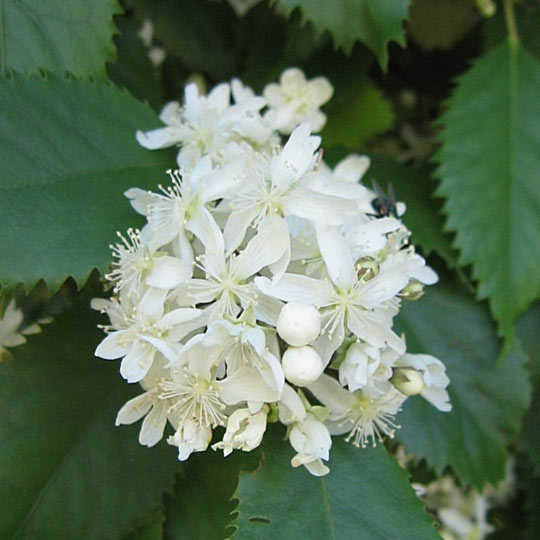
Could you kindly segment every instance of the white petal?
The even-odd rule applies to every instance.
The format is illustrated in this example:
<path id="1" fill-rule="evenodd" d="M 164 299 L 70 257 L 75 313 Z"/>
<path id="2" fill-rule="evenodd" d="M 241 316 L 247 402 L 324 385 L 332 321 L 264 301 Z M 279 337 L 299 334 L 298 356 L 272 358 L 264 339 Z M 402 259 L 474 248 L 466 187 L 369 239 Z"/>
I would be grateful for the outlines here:
<path id="1" fill-rule="evenodd" d="M 146 415 L 152 406 L 152 400 L 147 392 L 146 392 L 126 402 L 122 408 L 118 412 L 115 423 L 116 426 L 123 425 L 129 425 L 139 420 Z"/>
<path id="2" fill-rule="evenodd" d="M 357 206 L 355 201 L 329 195 L 308 189 L 299 188 L 291 193 L 284 203 L 284 213 L 288 215 L 294 215 L 315 222 L 321 222 L 330 225 L 342 225 L 348 217 L 357 213 Z"/>
<path id="3" fill-rule="evenodd" d="M 139 382 L 145 377 L 149 370 L 153 360 L 154 354 L 152 349 L 149 345 L 134 343 L 134 344 L 131 350 L 124 358 L 121 363 L 120 372 L 123 377 L 130 383 Z"/>
<path id="4" fill-rule="evenodd" d="M 353 183 L 358 183 L 371 164 L 368 156 L 364 156 L 353 154 L 341 161 L 334 169 L 334 176 L 337 180 Z"/>
<path id="5" fill-rule="evenodd" d="M 163 127 L 146 132 L 138 131 L 136 133 L 136 138 L 138 143 L 145 148 L 151 150 L 166 148 L 174 145 L 181 141 L 182 139 L 183 132 L 177 128 L 167 127 Z"/>
<path id="6" fill-rule="evenodd" d="M 332 295 L 334 289 L 330 282 L 312 278 L 299 274 L 290 274 L 286 273 L 278 282 L 274 283 L 267 278 L 261 277 L 256 277 L 254 281 L 256 285 L 263 293 L 280 299 L 287 302 L 298 302 L 310 304 L 320 307 L 328 304 Z"/>
<path id="7" fill-rule="evenodd" d="M 180 117 L 181 109 L 180 105 L 177 101 L 173 101 L 166 104 L 162 109 L 159 116 L 160 120 L 165 124 L 171 125 L 177 123 Z"/>
<path id="8" fill-rule="evenodd" d="M 306 411 L 301 399 L 293 388 L 285 383 L 282 393 L 278 406 L 279 406 L 279 413 L 280 421 L 286 425 L 296 422 L 300 422 L 304 420 L 306 416 Z"/>
<path id="9" fill-rule="evenodd" d="M 131 340 L 126 342 L 125 337 L 129 335 L 127 331 L 118 331 L 110 334 L 99 344 L 95 351 L 94 355 L 107 360 L 117 359 L 126 355 L 129 351 L 132 345 Z"/>
<path id="10" fill-rule="evenodd" d="M 233 271 L 236 276 L 241 279 L 246 279 L 253 275 L 266 266 L 278 260 L 286 249 L 289 242 L 289 236 L 287 226 L 284 220 L 278 219 L 270 223 L 263 224 L 259 229 L 258 233 L 252 238 L 243 252 L 233 260 Z"/>
<path id="11" fill-rule="evenodd" d="M 356 278 L 356 272 L 350 249 L 343 237 L 340 229 L 333 227 L 329 227 L 322 225 L 317 225 L 317 238 L 321 254 L 325 262 L 330 277 L 336 286 L 343 288 L 351 287 Z"/>
<path id="12" fill-rule="evenodd" d="M 279 392 L 268 387 L 258 372 L 252 368 L 245 367 L 238 370 L 223 380 L 215 383 L 223 402 L 229 405 L 233 405 L 245 401 L 256 401 L 273 402 L 279 400 Z"/>
<path id="13" fill-rule="evenodd" d="M 224 233 L 223 232 L 226 248 L 228 252 L 232 252 L 238 248 L 242 242 L 245 236 L 248 227 L 258 213 L 258 209 L 253 207 L 248 210 L 241 212 L 237 212 L 233 211 L 230 215 L 225 226 Z"/>
<path id="14" fill-rule="evenodd" d="M 210 251 L 218 251 L 223 253 L 224 247 L 224 242 L 222 233 L 210 212 L 205 207 L 199 207 L 191 219 L 187 222 L 186 227 L 189 230 L 198 238 L 205 247 L 207 252 Z"/>
<path id="15" fill-rule="evenodd" d="M 166 409 L 166 403 L 155 402 L 153 407 L 149 414 L 146 417 L 143 422 L 139 436 L 139 443 L 144 446 L 151 447 L 158 443 L 162 439 L 167 420 Z"/>
<path id="16" fill-rule="evenodd" d="M 131 206 L 133 207 L 135 211 L 142 215 L 148 215 L 148 209 L 149 205 L 153 203 L 155 199 L 155 195 L 153 193 L 137 188 L 131 188 L 124 192 L 125 196 L 130 199 Z"/>
<path id="17" fill-rule="evenodd" d="M 154 258 L 152 269 L 146 280 L 147 285 L 161 289 L 172 289 L 192 277 L 192 264 L 176 257 L 164 256 Z"/>
<path id="18" fill-rule="evenodd" d="M 168 292 L 167 290 L 150 287 L 143 296 L 139 307 L 141 312 L 152 319 L 157 320 L 161 318 L 163 314 L 165 298 Z"/>
<path id="19" fill-rule="evenodd" d="M 155 337 L 143 335 L 139 337 L 144 341 L 150 344 L 162 354 L 170 363 L 175 361 L 177 356 L 177 352 L 173 348 L 167 341 Z"/>
<path id="20" fill-rule="evenodd" d="M 320 402 L 330 410 L 333 414 L 342 414 L 353 408 L 356 404 L 356 400 L 355 396 L 343 388 L 337 380 L 325 374 L 323 374 L 315 383 L 311 384 L 308 388 Z"/>

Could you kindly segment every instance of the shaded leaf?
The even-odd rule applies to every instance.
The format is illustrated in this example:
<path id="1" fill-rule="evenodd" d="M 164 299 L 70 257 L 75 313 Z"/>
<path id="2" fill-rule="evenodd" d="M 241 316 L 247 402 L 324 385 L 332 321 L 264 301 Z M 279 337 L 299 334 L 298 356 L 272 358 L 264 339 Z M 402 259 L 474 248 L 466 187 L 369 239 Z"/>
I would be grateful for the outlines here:
<path id="1" fill-rule="evenodd" d="M 105 79 L 105 63 L 114 59 L 116 52 L 111 38 L 116 29 L 113 23 L 113 15 L 121 11 L 117 0 L 72 0 L 68 2 L 61 0 L 3 0 L 3 16 L 0 20 L 0 33 L 3 37 L 0 50 L 2 70 L 4 76 L 8 69 L 26 73 L 41 69 L 63 74 L 67 71 L 77 76 L 92 76 Z"/>
<path id="2" fill-rule="evenodd" d="M 0 282 L 11 287 L 21 280 L 29 288 L 41 278 L 45 279 L 53 292 L 70 274 L 81 285 L 95 266 L 104 273 L 112 259 L 108 245 L 115 240 L 115 231 L 140 223 L 122 192 L 133 186 L 151 188 L 163 180 L 165 170 L 175 164 L 174 157 L 165 152 L 149 152 L 135 142 L 135 130 L 159 126 L 159 121 L 150 109 L 122 91 L 107 85 L 78 80 L 66 80 L 51 76 L 46 80 L 36 77 L 26 78 L 18 75 L 11 80 L 0 80 L 0 128 L 3 134 L 0 156 L 3 165 L 0 175 Z"/>
<path id="3" fill-rule="evenodd" d="M 236 501 L 231 500 L 238 484 L 238 476 L 241 470 L 245 471 L 255 469 L 261 456 L 258 451 L 247 453 L 238 451 L 224 458 L 222 452 L 209 451 L 192 455 L 184 467 L 185 473 L 176 486 L 174 496 L 166 498 L 167 519 L 165 525 L 165 540 L 176 540 L 184 538 L 191 540 L 222 540 L 229 537 L 232 532 L 230 529 L 231 515 L 237 505 Z"/>
<path id="4" fill-rule="evenodd" d="M 0 407 L 3 412 L 0 424 L 0 505 L 9 509 L 0 520 L 0 537 L 35 540 L 56 538 L 115 539 L 126 534 L 135 526 L 137 518 L 159 506 L 163 492 L 172 491 L 175 473 L 179 468 L 174 449 L 163 444 L 151 449 L 140 446 L 137 439 L 138 426 L 115 428 L 114 421 L 117 411 L 128 399 L 141 392 L 140 387 L 127 385 L 118 375 L 118 362 L 106 362 L 93 357 L 93 351 L 103 332 L 96 327 L 98 317 L 89 310 L 90 294 L 80 295 L 76 306 L 62 315 L 41 334 L 31 337 L 27 344 L 14 350 L 14 358 L 0 364 Z"/>
<path id="5" fill-rule="evenodd" d="M 115 62 L 107 66 L 107 72 L 110 80 L 119 86 L 125 88 L 134 96 L 141 100 L 147 100 L 155 111 L 159 111 L 164 104 L 164 98 L 161 84 L 156 75 L 156 71 L 150 60 L 147 50 L 138 34 L 138 30 L 134 22 L 126 17 L 116 17 L 115 22 L 121 33 L 114 38 L 117 48 L 117 58 Z"/>
<path id="6" fill-rule="evenodd" d="M 228 79 L 236 75 L 238 71 L 236 64 L 234 46 L 234 29 L 237 19 L 228 3 L 202 2 L 190 0 L 162 0 L 158 2 L 151 0 L 130 0 L 129 3 L 134 5 L 137 14 L 152 21 L 154 26 L 155 38 L 160 41 L 167 50 L 179 58 L 188 72 L 209 74 L 216 80 Z"/>
<path id="7" fill-rule="evenodd" d="M 367 140 L 376 135 L 383 133 L 391 128 L 394 122 L 394 116 L 390 104 L 379 89 L 365 78 L 347 101 L 329 108 L 328 121 L 321 135 L 324 142 L 325 147 L 329 147 L 342 145 L 351 148 L 360 148 Z"/>
<path id="8" fill-rule="evenodd" d="M 517 348 L 501 362 L 497 362 L 499 352 L 495 332 L 488 313 L 484 308 L 453 290 L 439 285 L 427 292 L 419 302 L 405 302 L 400 314 L 398 327 L 406 333 L 408 352 L 433 354 L 446 365 L 451 382 L 448 388 L 453 409 L 450 413 L 441 413 L 421 397 L 408 399 L 398 419 L 403 428 L 396 434 L 408 452 L 419 458 L 425 457 L 428 463 L 440 473 L 449 464 L 461 478 L 480 489 L 486 483 L 496 483 L 504 477 L 508 443 L 516 437 L 525 411 L 530 400 L 531 388 L 525 368 L 525 355 Z"/>
<path id="9" fill-rule="evenodd" d="M 308 538 L 312 540 L 342 539 L 409 538 L 435 539 L 439 537 L 422 506 L 408 482 L 407 475 L 383 447 L 359 449 L 343 441 L 343 437 L 334 437 L 331 451 L 330 472 L 326 477 L 318 478 L 311 476 L 303 467 L 296 469 L 291 468 L 290 461 L 294 453 L 288 442 L 284 441 L 279 429 L 267 431 L 262 446 L 262 459 L 259 468 L 254 473 L 242 473 L 235 496 L 238 500 L 237 518 L 234 524 L 238 529 L 233 536 L 234 540 L 260 540 L 280 538 Z"/>
<path id="10" fill-rule="evenodd" d="M 491 310 L 498 322 L 500 335 L 511 336 L 513 320 L 540 294 L 540 274 L 537 270 L 540 264 L 540 134 L 540 125 L 537 120 L 540 116 L 540 65 L 519 45 L 506 42 L 482 58 L 461 78 L 442 120 L 444 128 L 441 136 L 442 148 L 438 155 L 440 184 L 439 193 L 447 198 L 445 210 L 448 215 L 447 228 L 456 231 L 456 244 L 461 250 L 460 263 L 472 263 L 474 276 L 479 282 L 479 298 L 489 298 Z"/>
<path id="11" fill-rule="evenodd" d="M 322 0 L 318 2 L 312 2 L 308 0 L 279 0 L 279 3 L 289 15 L 295 8 L 300 8 L 304 20 L 311 21 L 316 30 L 321 33 L 327 29 L 331 34 L 337 47 L 342 48 L 346 53 L 350 53 L 355 42 L 359 40 L 370 48 L 375 54 L 381 66 L 385 69 L 388 62 L 387 44 L 392 40 L 404 46 L 405 42 L 403 23 L 406 19 L 410 0 L 344 0 L 337 3 L 331 0 Z"/>

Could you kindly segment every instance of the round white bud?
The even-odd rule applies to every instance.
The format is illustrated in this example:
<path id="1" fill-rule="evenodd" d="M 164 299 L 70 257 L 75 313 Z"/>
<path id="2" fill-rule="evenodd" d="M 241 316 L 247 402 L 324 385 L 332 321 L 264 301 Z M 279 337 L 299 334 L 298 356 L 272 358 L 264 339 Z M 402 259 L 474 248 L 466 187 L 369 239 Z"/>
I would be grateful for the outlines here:
<path id="1" fill-rule="evenodd" d="M 425 386 L 422 373 L 412 368 L 402 367 L 394 369 L 392 378 L 390 380 L 396 389 L 406 396 L 413 396 L 421 393 Z"/>
<path id="2" fill-rule="evenodd" d="M 311 346 L 304 346 L 300 347 L 289 347 L 282 356 L 282 365 L 286 379 L 290 382 L 298 386 L 303 387 L 308 385 L 316 381 L 320 377 L 324 370 L 324 365 L 322 360 L 318 353 Z"/>
<path id="3" fill-rule="evenodd" d="M 321 319 L 319 311 L 312 305 L 294 302 L 291 302 L 284 305 L 279 315 L 276 326 L 279 336 L 290 345 L 300 347 L 308 344 L 319 336 L 321 328 Z"/>

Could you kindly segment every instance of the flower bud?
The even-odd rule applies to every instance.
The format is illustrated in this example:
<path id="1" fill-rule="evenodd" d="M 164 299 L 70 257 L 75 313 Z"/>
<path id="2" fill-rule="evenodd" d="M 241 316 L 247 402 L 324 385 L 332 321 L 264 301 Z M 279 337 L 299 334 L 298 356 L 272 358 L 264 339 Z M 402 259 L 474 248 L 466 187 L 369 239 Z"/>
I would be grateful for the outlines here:
<path id="1" fill-rule="evenodd" d="M 413 396 L 421 393 L 424 388 L 424 382 L 422 373 L 412 368 L 404 367 L 394 369 L 392 378 L 390 380 L 396 389 L 406 396 Z"/>
<path id="2" fill-rule="evenodd" d="M 324 370 L 324 365 L 322 360 L 318 353 L 311 346 L 304 346 L 300 347 L 289 347 L 282 356 L 282 364 L 285 376 L 288 381 L 298 386 L 303 387 L 309 385 L 318 379 Z"/>
<path id="3" fill-rule="evenodd" d="M 308 344 L 319 336 L 321 327 L 321 319 L 318 311 L 313 305 L 291 302 L 284 305 L 277 320 L 277 330 L 280 337 L 290 345 L 300 347 Z"/>

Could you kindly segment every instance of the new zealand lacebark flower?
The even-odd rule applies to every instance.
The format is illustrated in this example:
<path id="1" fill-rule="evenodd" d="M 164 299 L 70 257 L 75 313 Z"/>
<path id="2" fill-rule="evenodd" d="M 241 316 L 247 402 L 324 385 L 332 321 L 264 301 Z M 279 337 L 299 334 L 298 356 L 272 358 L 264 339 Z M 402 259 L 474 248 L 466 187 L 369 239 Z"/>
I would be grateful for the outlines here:
<path id="1" fill-rule="evenodd" d="M 312 133 L 323 128 L 326 116 L 319 109 L 332 95 L 331 83 L 321 77 L 308 81 L 299 69 L 290 69 L 260 97 L 237 80 L 219 85 L 204 97 L 193 84 L 186 87 L 184 104 L 168 103 L 159 117 L 166 126 L 136 135 L 139 143 L 151 150 L 178 145 L 178 170 L 168 172 L 169 182 L 151 193 L 135 187 L 125 192 L 135 211 L 147 218 L 142 230 L 129 230 L 112 249 L 114 261 L 107 277 L 114 291 L 111 300 L 94 300 L 93 306 L 108 314 L 110 322 L 95 355 L 108 360 L 121 359 L 120 373 L 130 383 L 140 383 L 144 392 L 126 403 L 118 413 L 117 424 L 129 424 L 143 419 L 139 442 L 150 447 L 161 439 L 168 422 L 175 432 L 166 439 L 177 448 L 180 461 L 211 446 L 227 455 L 236 450 L 250 451 L 260 444 L 268 424 L 277 420 L 288 427 L 287 436 L 296 453 L 290 464 L 305 467 L 316 476 L 327 474 L 333 435 L 344 434 L 356 446 L 375 444 L 399 428 L 396 417 L 405 399 L 416 392 L 442 411 L 450 410 L 444 364 L 430 355 L 406 353 L 405 339 L 392 329 L 403 299 L 419 298 L 424 285 L 436 283 L 437 277 L 409 242 L 409 233 L 401 221 L 405 206 L 396 202 L 394 211 L 381 213 L 381 197 L 359 182 L 370 165 L 367 156 L 350 155 L 332 170 L 322 159 L 320 138 Z M 226 428 L 221 440 L 212 442 L 219 427 Z"/>

